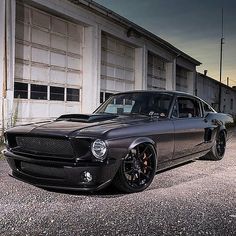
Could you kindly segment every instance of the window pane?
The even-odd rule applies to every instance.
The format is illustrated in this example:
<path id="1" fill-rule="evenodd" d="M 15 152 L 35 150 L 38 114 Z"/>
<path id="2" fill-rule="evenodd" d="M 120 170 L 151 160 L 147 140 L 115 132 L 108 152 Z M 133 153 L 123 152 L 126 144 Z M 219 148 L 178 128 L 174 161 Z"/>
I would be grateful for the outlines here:
<path id="1" fill-rule="evenodd" d="M 111 93 L 107 93 L 106 91 L 105 96 L 105 102 L 110 96 L 114 95 Z"/>
<path id="2" fill-rule="evenodd" d="M 199 104 L 196 100 L 187 98 L 179 98 L 178 100 L 179 116 L 180 118 L 184 118 L 199 117 L 201 116 L 200 108 Z"/>
<path id="3" fill-rule="evenodd" d="M 28 97 L 28 84 L 24 83 L 20 83 L 16 82 L 14 84 L 14 98 L 16 98 L 27 99 Z"/>
<path id="4" fill-rule="evenodd" d="M 101 92 L 100 93 L 100 103 L 103 103 L 104 102 L 103 98 L 103 94 L 105 93 Z"/>
<path id="5" fill-rule="evenodd" d="M 62 87 L 57 87 L 51 86 L 50 89 L 50 100 L 53 100 L 64 101 L 64 88 Z"/>
<path id="6" fill-rule="evenodd" d="M 47 100 L 47 86 L 43 85 L 35 85 L 31 84 L 31 99 L 34 99 Z"/>
<path id="7" fill-rule="evenodd" d="M 79 96 L 80 98 L 80 90 L 78 89 L 67 88 L 67 101 L 80 101 Z"/>

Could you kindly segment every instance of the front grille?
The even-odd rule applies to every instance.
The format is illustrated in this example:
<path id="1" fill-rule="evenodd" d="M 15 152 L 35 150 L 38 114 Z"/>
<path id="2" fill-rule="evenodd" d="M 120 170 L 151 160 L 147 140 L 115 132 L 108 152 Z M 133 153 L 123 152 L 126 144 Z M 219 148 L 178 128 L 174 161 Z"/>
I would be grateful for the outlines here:
<path id="1" fill-rule="evenodd" d="M 47 156 L 47 155 L 51 156 L 68 157 L 72 157 L 74 156 L 73 149 L 69 140 L 65 139 L 54 138 L 42 137 L 34 137 L 22 136 L 18 136 L 15 138 L 17 146 L 15 149 L 15 151 L 32 154 L 43 155 Z"/>

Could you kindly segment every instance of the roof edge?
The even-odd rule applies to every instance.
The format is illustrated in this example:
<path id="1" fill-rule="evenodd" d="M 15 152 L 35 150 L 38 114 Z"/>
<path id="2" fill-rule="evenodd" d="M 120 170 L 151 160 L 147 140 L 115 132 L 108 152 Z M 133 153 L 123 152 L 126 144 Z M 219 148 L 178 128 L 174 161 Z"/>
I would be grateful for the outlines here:
<path id="1" fill-rule="evenodd" d="M 198 66 L 202 64 L 201 62 L 195 59 L 179 49 L 174 46 L 165 40 L 161 38 L 140 26 L 134 23 L 126 18 L 94 1 L 92 0 L 67 0 L 77 5 L 83 5 L 92 9 L 98 12 L 106 17 L 110 17 L 128 27 L 133 28 L 139 33 L 151 39 L 159 44 L 164 46 L 165 47 L 166 47 L 177 55 L 192 62 L 194 65 Z"/>

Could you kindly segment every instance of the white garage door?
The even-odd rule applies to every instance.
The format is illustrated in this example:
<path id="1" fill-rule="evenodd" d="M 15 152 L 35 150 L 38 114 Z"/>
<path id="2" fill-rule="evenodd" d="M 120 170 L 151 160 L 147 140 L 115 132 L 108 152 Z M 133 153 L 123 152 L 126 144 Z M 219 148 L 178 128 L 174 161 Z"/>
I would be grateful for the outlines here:
<path id="1" fill-rule="evenodd" d="M 188 91 L 187 76 L 188 70 L 187 70 L 184 68 L 177 65 L 176 68 L 176 90 L 179 91 L 186 92 Z"/>
<path id="2" fill-rule="evenodd" d="M 148 90 L 165 90 L 166 88 L 166 64 L 165 60 L 154 54 L 149 52 L 148 55 L 148 63 L 147 82 L 147 86 Z"/>
<path id="3" fill-rule="evenodd" d="M 16 99 L 15 104 L 17 103 L 19 107 L 18 118 L 23 121 L 29 119 L 39 119 L 52 117 L 56 117 L 64 113 L 79 112 L 81 106 L 80 97 L 82 85 L 82 76 L 81 72 L 82 64 L 82 52 L 81 48 L 83 36 L 83 26 L 71 22 L 26 5 L 17 4 L 16 11 L 16 45 L 15 83 L 14 95 Z"/>
<path id="4" fill-rule="evenodd" d="M 102 102 L 108 97 L 107 95 L 114 93 L 126 91 L 134 89 L 134 83 L 135 79 L 134 74 L 134 56 L 135 58 L 134 49 L 132 46 L 125 42 L 106 34 L 102 34 L 102 38 L 101 61 L 101 97 L 100 101 Z"/>

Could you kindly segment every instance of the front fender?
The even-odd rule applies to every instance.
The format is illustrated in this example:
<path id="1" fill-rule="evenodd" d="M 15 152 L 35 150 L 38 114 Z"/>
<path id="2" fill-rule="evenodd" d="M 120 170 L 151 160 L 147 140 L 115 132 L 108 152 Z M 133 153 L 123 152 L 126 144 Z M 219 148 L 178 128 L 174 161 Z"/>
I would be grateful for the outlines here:
<path id="1" fill-rule="evenodd" d="M 153 145 L 154 146 L 155 146 L 155 142 L 151 139 L 146 137 L 140 137 L 136 139 L 130 144 L 130 145 L 128 149 L 128 151 L 129 151 L 138 145 L 144 143 L 149 143 Z"/>

